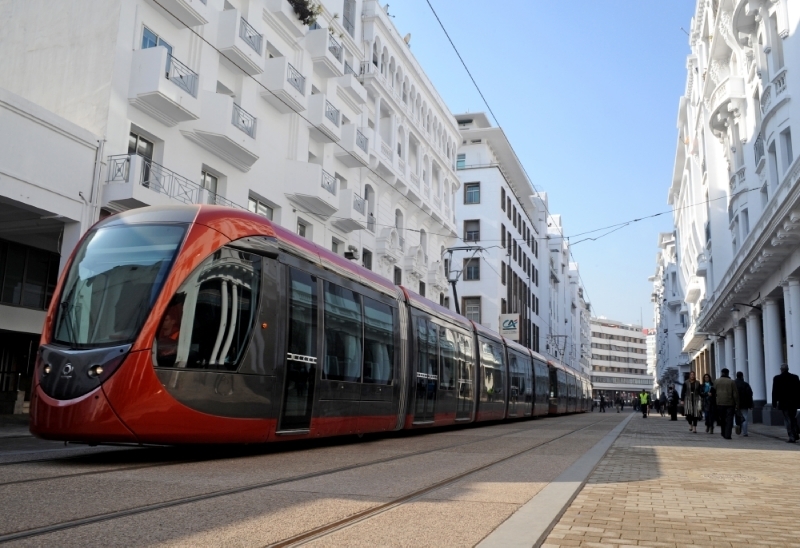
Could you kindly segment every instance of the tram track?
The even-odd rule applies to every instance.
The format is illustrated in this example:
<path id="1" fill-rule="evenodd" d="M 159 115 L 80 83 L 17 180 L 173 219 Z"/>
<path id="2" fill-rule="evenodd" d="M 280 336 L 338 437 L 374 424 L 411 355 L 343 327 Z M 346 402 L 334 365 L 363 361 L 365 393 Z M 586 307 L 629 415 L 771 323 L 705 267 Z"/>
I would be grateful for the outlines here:
<path id="1" fill-rule="evenodd" d="M 516 429 L 495 436 L 432 448 L 363 462 L 245 485 L 182 497 L 160 502 L 142 505 L 112 512 L 63 521 L 56 523 L 0 535 L 0 543 L 15 541 L 76 528 L 97 523 L 209 500 L 216 498 L 244 493 L 251 491 L 358 469 L 448 450 L 502 438 L 520 433 L 521 429 Z M 560 435 L 484 465 L 450 477 L 435 484 L 335 522 L 282 541 L 271 546 L 288 546 L 297 545 L 332 533 L 355 523 L 372 517 L 413 500 L 465 477 L 576 433 L 609 419 L 602 419 Z M 80 476 L 111 472 L 124 472 L 135 467 L 126 467 L 113 470 L 81 473 Z M 185 464 L 196 461 L 162 463 L 140 466 L 135 469 L 178 464 Z M 77 474 L 66 474 L 65 479 Z"/>
<path id="2" fill-rule="evenodd" d="M 265 548 L 288 548 L 302 545 L 312 541 L 326 537 L 338 531 L 375 517 L 393 509 L 414 501 L 430 493 L 452 484 L 464 478 L 505 462 L 589 428 L 608 419 L 604 418 L 551 439 L 537 444 L 488 463 L 460 473 L 382 504 L 364 510 L 353 515 L 313 529 L 278 542 L 266 545 Z"/>

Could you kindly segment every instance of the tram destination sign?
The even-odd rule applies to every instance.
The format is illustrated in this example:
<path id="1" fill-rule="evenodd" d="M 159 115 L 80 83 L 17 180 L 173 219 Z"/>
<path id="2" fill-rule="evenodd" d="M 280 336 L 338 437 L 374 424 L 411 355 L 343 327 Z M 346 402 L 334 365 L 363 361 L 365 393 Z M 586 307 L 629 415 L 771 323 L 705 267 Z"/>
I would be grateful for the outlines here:
<path id="1" fill-rule="evenodd" d="M 504 337 L 515 341 L 519 341 L 519 314 L 500 314 L 500 334 Z"/>

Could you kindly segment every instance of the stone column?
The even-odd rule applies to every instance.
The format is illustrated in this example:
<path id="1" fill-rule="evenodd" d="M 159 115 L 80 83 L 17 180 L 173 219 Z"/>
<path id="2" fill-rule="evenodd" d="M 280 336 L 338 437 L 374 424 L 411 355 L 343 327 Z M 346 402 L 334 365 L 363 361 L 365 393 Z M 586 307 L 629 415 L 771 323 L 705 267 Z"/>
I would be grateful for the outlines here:
<path id="1" fill-rule="evenodd" d="M 745 331 L 744 325 L 737 323 L 733 330 L 733 334 L 735 347 L 734 350 L 735 370 L 743 372 L 744 379 L 749 383 L 749 376 L 748 357 L 749 355 L 747 343 L 749 337 L 749 333 Z"/>
<path id="2" fill-rule="evenodd" d="M 728 368 L 732 378 L 735 378 L 739 365 L 736 360 L 734 346 L 734 340 L 735 334 L 732 330 L 725 333 L 724 346 L 724 357 L 725 361 L 724 366 Z"/>
<path id="3" fill-rule="evenodd" d="M 792 343 L 794 347 L 794 361 L 789 362 L 790 371 L 795 374 L 800 373 L 800 280 L 793 278 L 788 279 L 789 291 L 789 300 L 792 312 L 791 316 L 792 320 L 791 324 L 787 324 L 787 330 L 791 329 L 792 337 Z"/>
<path id="4" fill-rule="evenodd" d="M 764 365 L 764 349 L 762 341 L 762 333 L 761 318 L 759 314 L 754 311 L 747 315 L 747 328 L 746 332 L 747 338 L 747 377 L 753 391 L 754 404 L 758 407 L 763 407 L 767 400 L 766 391 Z M 737 345 L 737 355 L 739 354 Z"/>
<path id="5" fill-rule="evenodd" d="M 780 317 L 779 304 L 775 299 L 769 298 L 764 302 L 764 337 L 765 359 L 765 378 L 766 396 L 767 402 L 771 404 L 771 398 L 773 381 L 773 377 L 780 373 L 780 366 L 783 360 L 782 351 L 782 339 L 780 329 Z"/>
<path id="6" fill-rule="evenodd" d="M 715 378 L 719 378 L 722 368 L 728 367 L 730 369 L 726 364 L 727 358 L 725 351 L 725 346 L 724 339 L 721 339 L 715 336 L 712 336 L 712 342 L 715 358 L 712 370 L 713 370 L 712 376 Z"/>
<path id="7" fill-rule="evenodd" d="M 792 316 L 797 313 L 791 303 L 790 287 L 788 282 L 781 283 L 781 286 L 783 291 L 784 303 L 786 343 L 786 360 L 790 367 L 797 361 L 796 352 L 794 345 L 794 336 L 792 326 Z"/>

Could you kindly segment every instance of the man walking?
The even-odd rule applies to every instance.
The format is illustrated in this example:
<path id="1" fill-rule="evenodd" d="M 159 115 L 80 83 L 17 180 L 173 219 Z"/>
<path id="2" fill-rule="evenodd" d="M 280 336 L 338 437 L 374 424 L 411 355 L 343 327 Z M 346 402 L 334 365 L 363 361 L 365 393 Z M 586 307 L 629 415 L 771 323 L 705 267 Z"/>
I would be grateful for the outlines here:
<path id="1" fill-rule="evenodd" d="M 600 399 L 600 412 L 605 412 L 606 401 L 605 400 L 605 396 L 601 394 Z"/>
<path id="2" fill-rule="evenodd" d="M 668 389 L 669 393 L 669 412 L 671 421 L 677 421 L 678 406 L 679 398 L 677 391 L 673 385 L 670 385 Z"/>
<path id="3" fill-rule="evenodd" d="M 647 414 L 649 401 L 649 395 L 643 387 L 641 394 L 640 392 L 639 397 L 639 401 L 643 416 L 643 418 L 647 418 Z"/>
<path id="4" fill-rule="evenodd" d="M 798 406 L 798 399 L 800 399 L 800 378 L 796 375 L 789 373 L 787 364 L 783 363 L 780 367 L 781 374 L 774 377 L 773 381 L 772 400 L 773 408 L 779 409 L 783 414 L 784 422 L 789 438 L 788 443 L 795 443 L 798 438 L 798 425 L 796 417 Z"/>
<path id="5" fill-rule="evenodd" d="M 748 437 L 748 423 L 750 418 L 750 414 L 753 407 L 753 394 L 752 389 L 748 383 L 743 379 L 743 372 L 737 372 L 735 382 L 739 396 L 739 404 L 738 423 L 736 426 L 736 433 Z"/>
<path id="6" fill-rule="evenodd" d="M 663 418 L 667 409 L 667 398 L 666 393 L 662 390 L 660 395 L 659 397 L 659 401 L 660 413 Z"/>
<path id="7" fill-rule="evenodd" d="M 737 387 L 733 380 L 729 376 L 729 371 L 726 367 L 721 370 L 721 377 L 717 379 L 715 384 L 718 415 L 722 426 L 722 437 L 726 439 L 732 439 L 733 420 L 735 411 L 739 408 L 739 395 Z"/>

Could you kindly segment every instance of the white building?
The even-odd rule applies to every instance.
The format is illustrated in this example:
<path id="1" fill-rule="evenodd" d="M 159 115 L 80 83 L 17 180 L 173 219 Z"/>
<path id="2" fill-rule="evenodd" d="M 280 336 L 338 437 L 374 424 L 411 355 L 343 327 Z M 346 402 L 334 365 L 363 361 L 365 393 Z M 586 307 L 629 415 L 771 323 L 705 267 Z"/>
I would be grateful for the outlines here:
<path id="1" fill-rule="evenodd" d="M 41 0 L 11 0 L 0 5 L 0 89 L 1 138 L 6 146 L 0 159 L 2 196 L 0 234 L 1 240 L 67 256 L 82 232 L 100 217 L 129 208 L 170 203 L 212 203 L 247 207 L 340 254 L 350 252 L 380 274 L 442 301 L 448 290 L 440 253 L 457 235 L 452 203 L 461 185 L 455 172 L 456 150 L 461 140 L 456 123 L 382 6 L 375 0 L 322 0 L 322 12 L 313 26 L 304 25 L 288 0 L 86 0 L 54 3 Z M 12 315 L 0 314 L 13 325 L 42 325 L 42 302 L 34 314 L 26 304 L 27 284 L 51 285 L 48 269 L 43 280 L 25 279 L 10 303 L 16 307 Z M 7 280 L 20 268 L 19 248 L 12 247 L 4 267 Z M 41 238 L 20 234 L 20 222 L 38 227 Z"/>
<path id="2" fill-rule="evenodd" d="M 651 298 L 654 308 L 655 338 L 655 382 L 659 389 L 659 393 L 667 390 L 670 385 L 680 385 L 689 372 L 690 366 L 688 354 L 683 352 L 683 338 L 686 332 L 688 321 L 687 305 L 684 300 L 684 295 L 681 281 L 682 277 L 677 262 L 677 251 L 675 235 L 671 232 L 659 233 L 659 250 L 656 256 L 656 273 L 648 279 L 654 284 Z"/>
<path id="3" fill-rule="evenodd" d="M 741 370 L 752 386 L 756 403 L 755 421 L 762 420 L 761 408 L 771 400 L 772 379 L 784 361 L 795 374 L 800 371 L 800 267 L 800 165 L 794 154 L 792 127 L 800 118 L 800 107 L 792 98 L 793 90 L 800 90 L 800 4 L 790 0 L 755 1 L 737 0 L 715 1 L 699 0 L 691 27 L 686 90 L 680 100 L 678 119 L 679 139 L 669 203 L 674 206 L 679 278 L 684 291 L 688 326 L 681 344 L 696 371 L 716 376 L 724 366 L 733 374 Z M 763 416 L 766 423 L 776 419 L 766 411 Z M 705 206 L 687 207 L 706 202 Z"/>
<path id="4" fill-rule="evenodd" d="M 646 334 L 646 352 L 647 374 L 653 378 L 653 385 L 651 389 L 654 394 L 660 394 L 658 387 L 658 383 L 656 373 L 656 333 L 655 328 L 649 328 L 644 330 Z"/>
<path id="5" fill-rule="evenodd" d="M 461 134 L 461 145 L 458 150 L 457 165 L 463 191 L 456 201 L 455 209 L 458 226 L 463 228 L 463 241 L 458 245 L 475 249 L 454 251 L 449 266 L 452 276 L 458 277 L 457 289 L 461 313 L 491 329 L 499 331 L 499 314 L 520 314 L 520 343 L 536 351 L 543 351 L 548 330 L 546 296 L 548 287 L 546 277 L 539 277 L 543 264 L 547 264 L 545 215 L 545 203 L 535 193 L 532 185 L 501 128 L 493 127 L 484 113 L 465 113 L 456 116 Z"/>
<path id="6" fill-rule="evenodd" d="M 651 391 L 653 387 L 653 377 L 647 373 L 647 330 L 643 330 L 641 326 L 634 326 L 600 317 L 591 319 L 592 378 L 594 398 L 598 399 L 601 394 L 606 396 L 606 401 L 612 401 L 618 394 L 628 401 L 643 389 Z"/>

